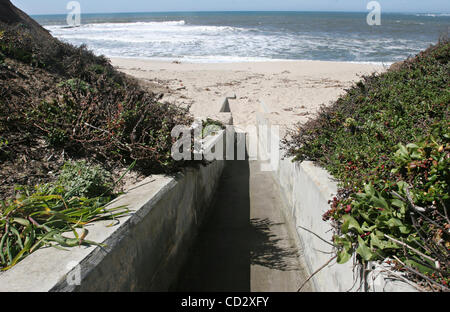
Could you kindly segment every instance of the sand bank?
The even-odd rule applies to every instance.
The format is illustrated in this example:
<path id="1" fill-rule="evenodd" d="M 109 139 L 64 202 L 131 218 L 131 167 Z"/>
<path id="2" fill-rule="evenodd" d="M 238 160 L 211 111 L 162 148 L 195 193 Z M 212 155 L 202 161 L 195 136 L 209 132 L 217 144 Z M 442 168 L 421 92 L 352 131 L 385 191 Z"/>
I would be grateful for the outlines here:
<path id="1" fill-rule="evenodd" d="M 230 105 L 235 124 L 245 126 L 249 124 L 255 124 L 256 112 L 264 110 L 259 102 L 263 102 L 267 110 L 266 114 L 273 123 L 280 125 L 282 129 L 293 126 L 297 122 L 303 122 L 314 116 L 321 104 L 328 104 L 336 99 L 354 82 L 359 80 L 362 75 L 383 71 L 387 68 L 380 65 L 342 62 L 310 61 L 287 61 L 232 63 L 177 63 L 137 59 L 112 58 L 112 62 L 119 70 L 156 85 L 157 92 L 165 93 L 163 99 L 181 105 L 191 105 L 190 112 L 197 117 L 206 117 L 216 115 L 225 96 L 236 94 L 236 100 L 230 100 Z"/>

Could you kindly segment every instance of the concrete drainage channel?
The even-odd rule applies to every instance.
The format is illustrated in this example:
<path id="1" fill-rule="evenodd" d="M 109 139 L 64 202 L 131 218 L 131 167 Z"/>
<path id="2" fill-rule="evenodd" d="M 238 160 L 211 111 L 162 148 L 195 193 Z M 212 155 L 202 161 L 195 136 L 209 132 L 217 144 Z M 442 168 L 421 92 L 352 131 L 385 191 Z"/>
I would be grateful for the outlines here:
<path id="1" fill-rule="evenodd" d="M 185 265 L 180 272 L 179 279 L 172 289 L 176 291 L 188 291 L 203 292 L 207 291 L 224 292 L 287 292 L 297 291 L 298 287 L 307 277 L 307 272 L 300 261 L 301 257 L 295 241 L 290 235 L 280 206 L 283 204 L 278 187 L 270 172 L 261 172 L 259 161 L 251 161 L 247 160 L 226 160 L 225 168 L 206 220 L 200 229 L 198 237 L 190 250 L 190 254 Z M 313 290 L 308 287 L 304 290 Z"/>
<path id="2" fill-rule="evenodd" d="M 99 222 L 89 227 L 90 240 L 104 243 L 106 247 L 97 246 L 73 248 L 68 251 L 51 248 L 42 248 L 26 258 L 10 270 L 0 275 L 0 291 L 241 291 L 294 291 L 330 256 L 323 253 L 329 249 L 322 241 L 297 227 L 301 225 L 325 237 L 330 236 L 329 227 L 321 218 L 329 199 L 336 190 L 336 185 L 325 172 L 309 163 L 292 163 L 290 159 L 280 159 L 278 171 L 260 171 L 260 161 L 240 160 L 216 160 L 197 169 L 187 169 L 176 177 L 150 176 L 113 202 L 113 206 L 128 205 L 133 214 L 120 219 L 120 223 L 111 226 L 106 222 Z M 357 288 L 358 276 L 354 276 L 351 265 L 333 265 L 326 267 L 304 287 L 303 291 L 378 291 L 415 290 L 406 283 L 387 280 L 388 269 L 377 266 L 370 274 L 370 284 Z M 249 136 L 231 127 L 205 139 L 207 150 L 222 142 L 225 150 L 237 151 L 236 144 Z M 231 96 L 225 99 L 218 115 L 213 117 L 231 125 L 233 120 L 228 100 Z M 261 150 L 267 150 L 265 133 L 258 133 L 258 145 Z M 258 115 L 258 124 L 269 124 L 263 115 Z"/>

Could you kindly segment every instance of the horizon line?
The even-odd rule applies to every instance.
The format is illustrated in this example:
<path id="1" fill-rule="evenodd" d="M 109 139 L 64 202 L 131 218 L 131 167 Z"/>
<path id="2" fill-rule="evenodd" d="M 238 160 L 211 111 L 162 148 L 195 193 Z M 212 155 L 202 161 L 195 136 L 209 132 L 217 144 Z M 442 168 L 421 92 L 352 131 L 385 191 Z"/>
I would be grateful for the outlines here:
<path id="1" fill-rule="evenodd" d="M 303 10 L 199 10 L 195 11 L 137 11 L 109 12 L 83 12 L 80 14 L 137 14 L 160 13 L 259 13 L 263 12 L 292 13 L 363 13 L 365 14 L 369 12 L 369 10 L 363 11 L 350 11 L 346 10 L 338 11 L 331 11 Z M 450 14 L 450 12 L 435 12 L 427 11 L 429 12 L 412 11 L 408 12 L 392 11 L 384 11 L 384 13 L 391 14 Z M 67 15 L 67 13 L 41 13 L 39 14 L 28 14 L 31 16 L 38 16 L 61 15 Z"/>

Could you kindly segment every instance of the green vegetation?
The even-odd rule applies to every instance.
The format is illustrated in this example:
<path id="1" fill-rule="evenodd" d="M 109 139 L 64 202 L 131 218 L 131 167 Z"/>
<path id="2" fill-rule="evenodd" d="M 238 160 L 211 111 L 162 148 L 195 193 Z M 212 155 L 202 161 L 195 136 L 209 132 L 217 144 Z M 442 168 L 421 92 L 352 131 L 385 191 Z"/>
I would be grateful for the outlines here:
<path id="1" fill-rule="evenodd" d="M 226 128 L 225 127 L 220 121 L 219 123 L 219 121 L 208 118 L 207 119 L 202 125 L 202 138 L 205 138 L 210 135 L 214 135 L 219 131 Z"/>
<path id="2" fill-rule="evenodd" d="M 194 162 L 177 162 L 171 158 L 172 137 L 171 132 L 175 125 L 191 125 L 193 120 L 186 110 L 167 103 L 159 103 L 155 95 L 142 87 L 138 81 L 115 70 L 106 57 L 94 55 L 83 46 L 77 47 L 56 40 L 37 24 L 30 23 L 10 25 L 0 22 L 0 269 L 6 270 L 40 247 L 52 245 L 58 248 L 78 246 L 82 244 L 97 244 L 86 240 L 87 230 L 84 226 L 97 220 L 112 220 L 127 213 L 125 207 L 111 209 L 105 207 L 116 194 L 114 189 L 117 185 L 111 173 L 132 167 L 144 174 L 173 173 Z M 69 159 L 88 159 L 89 161 L 66 162 Z M 68 238 L 66 232 L 73 232 L 74 238 Z"/>
<path id="3" fill-rule="evenodd" d="M 193 121 L 186 110 L 167 103 L 159 103 L 153 94 L 144 90 L 136 80 L 116 71 L 106 58 L 95 56 L 83 46 L 75 47 L 52 38 L 40 41 L 35 40 L 28 28 L 19 26 L 6 26 L 0 41 L 0 49 L 8 61 L 8 66 L 0 66 L 0 86 L 3 91 L 0 103 L 0 122 L 1 136 L 10 142 L 8 146 L 8 154 L 11 160 L 23 152 L 23 142 L 44 138 L 50 147 L 66 151 L 71 157 L 85 157 L 94 158 L 109 167 L 118 166 L 126 167 L 135 160 L 136 168 L 147 174 L 176 172 L 189 163 L 173 161 L 171 154 L 172 138 L 170 134 L 175 125 L 190 125 Z"/>
<path id="4" fill-rule="evenodd" d="M 86 93 L 90 92 L 94 92 L 94 90 L 93 89 L 89 87 L 89 84 L 79 79 L 69 79 L 67 80 L 62 82 L 58 84 L 58 87 L 67 87 L 73 92 L 82 91 L 80 92 Z"/>
<path id="5" fill-rule="evenodd" d="M 338 249 L 338 262 L 343 263 L 348 261 L 354 253 L 362 264 L 372 260 L 385 260 L 392 263 L 409 277 L 430 290 L 447 290 L 450 279 L 450 221 L 448 216 L 450 181 L 450 134 L 449 125 L 450 81 L 450 44 L 446 39 L 438 44 L 404 62 L 397 68 L 382 74 L 365 77 L 348 91 L 331 106 L 322 108 L 317 118 L 291 132 L 291 138 L 285 140 L 289 154 L 294 156 L 297 161 L 312 160 L 327 169 L 340 183 L 339 193 L 331 203 L 331 208 L 324 216 L 325 220 L 332 220 L 339 225 L 339 230 L 333 240 Z"/>
<path id="6" fill-rule="evenodd" d="M 90 166 L 84 161 L 79 161 L 77 162 L 67 162 L 62 168 L 58 180 L 58 184 L 63 185 L 72 191 L 71 196 L 92 198 L 95 197 L 110 195 L 114 184 L 111 174 L 99 165 Z"/>
<path id="7" fill-rule="evenodd" d="M 2 160 L 2 159 L 7 157 L 6 146 L 7 148 L 8 142 L 7 140 L 2 138 L 1 136 L 0 138 L 0 160 Z"/>
<path id="8" fill-rule="evenodd" d="M 126 207 L 107 208 L 106 206 L 114 196 L 108 187 L 110 182 L 110 175 L 97 166 L 90 167 L 84 162 L 72 162 L 65 165 L 57 182 L 39 185 L 32 190 L 27 187 L 16 187 L 16 198 L 0 202 L 0 268 L 5 271 L 39 248 L 45 246 L 53 246 L 58 248 L 67 247 L 73 247 L 81 245 L 99 245 L 96 243 L 85 239 L 89 231 L 84 226 L 92 222 L 102 220 L 113 220 L 127 213 Z M 67 237 L 66 231 L 74 234 L 73 238 Z M 81 228 L 81 232 L 76 231 Z"/>

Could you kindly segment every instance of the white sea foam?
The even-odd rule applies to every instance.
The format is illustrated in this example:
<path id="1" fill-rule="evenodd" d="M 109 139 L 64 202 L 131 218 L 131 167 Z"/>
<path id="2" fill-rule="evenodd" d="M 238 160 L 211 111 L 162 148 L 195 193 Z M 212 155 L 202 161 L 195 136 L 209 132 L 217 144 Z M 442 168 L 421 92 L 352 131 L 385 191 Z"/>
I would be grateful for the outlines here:
<path id="1" fill-rule="evenodd" d="M 250 27 L 246 28 L 240 27 L 204 25 L 191 25 L 182 20 L 175 21 L 151 22 L 115 23 L 104 23 L 86 24 L 73 28 L 60 25 L 46 27 L 52 34 L 61 39 L 76 45 L 85 44 L 96 53 L 112 57 L 131 57 L 161 59 L 182 59 L 189 62 L 236 62 L 268 60 L 295 59 L 351 61 L 357 62 L 378 61 L 377 57 L 391 52 L 388 61 L 396 61 L 402 59 L 404 55 L 417 53 L 421 48 L 412 40 L 388 38 L 368 38 L 357 33 L 335 35 L 331 33 L 298 32 L 278 31 Z"/>
<path id="2" fill-rule="evenodd" d="M 450 13 L 418 13 L 420 14 L 416 14 L 416 16 L 435 17 L 450 17 Z"/>

